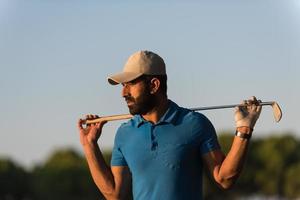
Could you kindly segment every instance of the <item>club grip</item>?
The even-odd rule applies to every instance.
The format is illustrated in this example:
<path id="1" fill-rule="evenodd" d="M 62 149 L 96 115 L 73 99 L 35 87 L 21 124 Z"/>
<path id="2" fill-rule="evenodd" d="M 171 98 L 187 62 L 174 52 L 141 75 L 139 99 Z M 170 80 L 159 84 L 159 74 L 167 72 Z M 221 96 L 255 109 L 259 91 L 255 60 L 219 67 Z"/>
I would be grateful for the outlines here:
<path id="1" fill-rule="evenodd" d="M 117 115 L 107 116 L 101 117 L 94 119 L 90 120 L 86 119 L 84 124 L 89 124 L 98 123 L 104 121 L 109 121 L 120 120 L 129 119 L 133 117 L 131 114 L 120 114 L 122 115 Z"/>

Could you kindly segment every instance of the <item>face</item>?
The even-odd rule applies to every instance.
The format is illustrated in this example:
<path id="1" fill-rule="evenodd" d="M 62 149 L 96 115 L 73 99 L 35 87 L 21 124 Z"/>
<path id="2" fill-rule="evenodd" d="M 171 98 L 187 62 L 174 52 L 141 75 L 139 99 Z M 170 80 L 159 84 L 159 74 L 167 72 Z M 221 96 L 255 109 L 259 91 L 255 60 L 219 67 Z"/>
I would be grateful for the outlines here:
<path id="1" fill-rule="evenodd" d="M 123 84 L 122 96 L 124 97 L 127 103 L 127 105 L 129 109 L 130 114 L 135 115 L 135 114 L 139 114 L 143 115 L 147 113 L 153 109 L 155 105 L 155 99 L 153 94 L 151 94 L 150 88 L 147 84 L 146 82 L 141 79 L 138 78 L 130 82 L 124 83 Z"/>

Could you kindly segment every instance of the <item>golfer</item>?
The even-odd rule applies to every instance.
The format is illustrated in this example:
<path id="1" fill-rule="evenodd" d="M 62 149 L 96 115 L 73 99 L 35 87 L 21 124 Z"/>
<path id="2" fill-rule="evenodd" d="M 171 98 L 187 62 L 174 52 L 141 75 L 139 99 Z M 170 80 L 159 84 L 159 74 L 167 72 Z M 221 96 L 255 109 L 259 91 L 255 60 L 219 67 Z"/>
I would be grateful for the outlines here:
<path id="1" fill-rule="evenodd" d="M 130 56 L 124 67 L 123 72 L 109 77 L 108 82 L 113 85 L 122 84 L 122 95 L 127 103 L 130 112 L 134 117 L 120 126 L 116 133 L 111 162 L 111 166 L 107 166 L 97 142 L 101 134 L 104 122 L 93 124 L 83 127 L 84 119 L 78 120 L 78 127 L 80 134 L 80 140 L 83 147 L 86 159 L 94 181 L 99 189 L 106 199 L 127 199 L 131 197 L 138 200 L 202 200 L 202 175 L 203 167 L 207 168 L 217 185 L 224 189 L 230 188 L 237 179 L 242 169 L 253 128 L 261 112 L 261 107 L 258 100 L 254 97 L 242 102 L 241 106 L 236 107 L 235 115 L 236 133 L 230 150 L 227 156 L 222 153 L 215 130 L 211 122 L 202 114 L 179 106 L 174 102 L 168 99 L 167 92 L 167 77 L 165 63 L 160 56 L 150 51 L 139 51 Z M 87 120 L 99 117 L 95 115 L 86 115 Z"/>

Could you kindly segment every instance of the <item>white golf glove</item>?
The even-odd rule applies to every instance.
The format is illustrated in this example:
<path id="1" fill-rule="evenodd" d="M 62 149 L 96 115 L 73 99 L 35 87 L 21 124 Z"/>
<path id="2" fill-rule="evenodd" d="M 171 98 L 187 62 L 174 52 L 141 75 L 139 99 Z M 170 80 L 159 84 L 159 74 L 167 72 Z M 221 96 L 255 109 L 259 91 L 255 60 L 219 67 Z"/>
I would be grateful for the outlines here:
<path id="1" fill-rule="evenodd" d="M 255 99 L 257 98 L 253 96 L 249 100 L 245 100 L 240 104 L 242 105 L 237 106 L 235 110 L 235 120 L 236 128 L 241 127 L 248 127 L 252 129 L 255 125 L 256 122 L 260 115 L 262 107 L 258 104 L 262 101 Z"/>

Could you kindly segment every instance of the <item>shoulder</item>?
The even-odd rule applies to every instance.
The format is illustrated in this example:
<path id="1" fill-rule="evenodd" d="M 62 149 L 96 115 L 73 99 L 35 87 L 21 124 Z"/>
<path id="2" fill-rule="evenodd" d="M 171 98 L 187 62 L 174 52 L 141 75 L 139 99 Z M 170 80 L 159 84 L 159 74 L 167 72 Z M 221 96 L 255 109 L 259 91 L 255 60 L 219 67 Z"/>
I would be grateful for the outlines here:
<path id="1" fill-rule="evenodd" d="M 181 112 L 183 117 L 183 120 L 193 125 L 193 124 L 197 124 L 199 127 L 199 125 L 203 126 L 204 125 L 212 123 L 210 121 L 204 114 L 197 112 L 194 111 L 186 108 L 181 108 Z"/>
<path id="2" fill-rule="evenodd" d="M 181 108 L 180 111 L 181 119 L 181 123 L 189 129 L 187 130 L 190 130 L 192 134 L 201 135 L 214 135 L 215 133 L 215 129 L 212 123 L 204 114 L 185 108 Z"/>
<path id="3" fill-rule="evenodd" d="M 129 121 L 125 122 L 122 123 L 117 130 L 117 134 L 121 133 L 125 133 L 129 131 L 134 128 L 134 122 L 131 118 Z"/>
<path id="4" fill-rule="evenodd" d="M 127 121 L 122 123 L 117 130 L 116 137 L 117 138 L 124 137 L 131 132 L 132 132 L 132 130 L 136 128 L 138 123 L 137 116 L 134 116 L 133 118 Z"/>
<path id="5" fill-rule="evenodd" d="M 118 130 L 123 131 L 124 131 L 136 128 L 136 126 L 137 128 L 140 122 L 141 124 L 141 119 L 139 115 L 134 115 L 132 118 L 127 121 L 123 122 L 118 129 Z"/>
<path id="6" fill-rule="evenodd" d="M 210 120 L 203 114 L 189 109 L 186 110 L 189 110 L 188 115 L 187 114 L 188 119 L 193 120 L 195 120 L 199 122 L 205 122 Z"/>
<path id="7" fill-rule="evenodd" d="M 204 126 L 208 124 L 211 124 L 210 120 L 203 114 L 184 107 L 179 106 L 174 102 L 170 100 L 170 113 L 172 120 L 170 120 L 174 122 L 174 124 L 180 125 L 178 124 L 190 126 L 195 126 L 199 127 L 200 126 Z"/>

